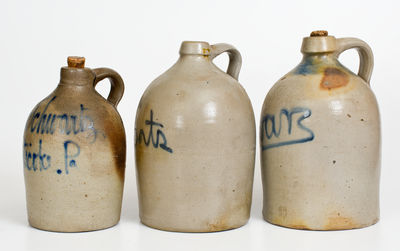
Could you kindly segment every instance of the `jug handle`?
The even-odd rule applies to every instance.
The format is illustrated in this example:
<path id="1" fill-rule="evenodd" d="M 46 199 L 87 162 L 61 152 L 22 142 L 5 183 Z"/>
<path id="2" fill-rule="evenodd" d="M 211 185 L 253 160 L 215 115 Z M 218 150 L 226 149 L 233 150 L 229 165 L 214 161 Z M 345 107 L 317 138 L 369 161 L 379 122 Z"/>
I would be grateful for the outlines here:
<path id="1" fill-rule="evenodd" d="M 360 61 L 358 75 L 363 79 L 364 79 L 367 84 L 370 85 L 370 80 L 373 68 L 374 62 L 373 54 L 371 49 L 368 44 L 361 40 L 356 38 L 340 38 L 336 40 L 337 42 L 337 46 L 336 57 L 346 50 L 354 48 L 357 50 L 360 58 Z"/>
<path id="2" fill-rule="evenodd" d="M 110 92 L 108 96 L 107 100 L 115 106 L 116 108 L 123 95 L 124 91 L 124 83 L 120 75 L 115 71 L 111 69 L 107 68 L 97 68 L 92 70 L 96 76 L 93 85 L 95 88 L 98 83 L 106 78 L 108 78 L 110 82 L 111 86 Z"/>
<path id="3" fill-rule="evenodd" d="M 211 60 L 212 60 L 219 55 L 225 52 L 227 52 L 229 57 L 229 63 L 227 71 L 227 73 L 235 79 L 238 80 L 238 78 L 240 71 L 242 62 L 242 58 L 240 53 L 239 52 L 234 46 L 228 44 L 222 43 L 217 44 L 211 45 L 211 52 L 210 56 Z"/>

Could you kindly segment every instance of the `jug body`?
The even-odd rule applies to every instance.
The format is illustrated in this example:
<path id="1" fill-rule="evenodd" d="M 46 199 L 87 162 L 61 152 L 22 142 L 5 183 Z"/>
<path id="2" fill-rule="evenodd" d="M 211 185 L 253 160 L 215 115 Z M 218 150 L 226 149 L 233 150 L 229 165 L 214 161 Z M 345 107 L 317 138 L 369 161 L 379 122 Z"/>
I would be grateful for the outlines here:
<path id="1" fill-rule="evenodd" d="M 279 80 L 268 93 L 263 105 L 260 124 L 261 162 L 264 197 L 263 215 L 265 220 L 271 223 L 291 228 L 318 230 L 330 230 L 359 228 L 371 225 L 377 222 L 379 218 L 380 137 L 380 119 L 377 101 L 369 85 L 369 80 L 373 63 L 372 53 L 365 43 L 357 39 L 337 39 L 330 36 L 318 35 L 304 39 L 302 50 L 304 57 L 301 63 L 292 71 Z M 359 48 L 361 62 L 359 76 L 353 73 L 338 62 L 337 57 L 344 49 Z"/>
<path id="2" fill-rule="evenodd" d="M 181 56 L 175 65 L 151 83 L 143 95 L 138 107 L 135 126 L 136 134 L 135 147 L 140 216 L 142 222 L 151 227 L 164 230 L 186 232 L 209 232 L 225 230 L 239 227 L 245 224 L 249 217 L 251 201 L 255 152 L 255 122 L 251 103 L 246 93 L 236 79 L 239 72 L 241 60 L 239 52 L 232 47 L 224 44 L 212 46 L 204 42 L 183 42 L 181 48 Z M 231 61 L 227 71 L 231 76 L 223 72 L 212 63 L 213 57 L 225 51 L 230 53 Z"/>
<path id="3" fill-rule="evenodd" d="M 69 58 L 69 67 L 61 68 L 61 79 L 57 88 L 34 108 L 27 121 L 24 134 L 24 143 L 23 150 L 28 218 L 31 226 L 44 230 L 64 232 L 75 232 L 96 230 L 110 227 L 118 223 L 120 217 L 125 167 L 125 133 L 123 123 L 116 109 L 116 105 L 122 96 L 123 90 L 123 83 L 118 74 L 110 69 L 103 68 L 92 70 L 88 68 L 84 68 L 80 59 L 80 66 L 73 65 L 76 58 Z M 104 77 L 111 78 L 113 98 L 110 103 L 94 90 L 94 85 Z"/>

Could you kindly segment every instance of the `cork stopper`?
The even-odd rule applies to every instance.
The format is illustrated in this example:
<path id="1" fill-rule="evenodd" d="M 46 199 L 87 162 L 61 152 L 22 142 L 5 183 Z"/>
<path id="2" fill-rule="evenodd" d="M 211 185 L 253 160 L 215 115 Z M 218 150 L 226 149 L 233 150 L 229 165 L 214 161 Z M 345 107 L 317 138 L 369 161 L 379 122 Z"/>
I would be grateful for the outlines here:
<path id="1" fill-rule="evenodd" d="M 310 35 L 312 37 L 324 37 L 328 36 L 328 31 L 324 30 L 315 30 L 317 31 L 312 31 Z"/>
<path id="2" fill-rule="evenodd" d="M 83 57 L 73 56 L 69 56 L 67 60 L 68 64 L 68 67 L 77 68 L 84 68 L 85 64 L 85 58 Z"/>

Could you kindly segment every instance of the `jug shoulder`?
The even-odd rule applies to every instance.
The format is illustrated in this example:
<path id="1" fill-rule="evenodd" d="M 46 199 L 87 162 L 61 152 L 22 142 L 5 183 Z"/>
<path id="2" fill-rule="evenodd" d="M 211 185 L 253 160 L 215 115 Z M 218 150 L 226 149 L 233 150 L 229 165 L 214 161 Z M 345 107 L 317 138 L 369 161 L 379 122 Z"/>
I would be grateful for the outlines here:
<path id="1" fill-rule="evenodd" d="M 295 69 L 284 76 L 271 88 L 269 95 L 276 93 L 275 95 L 300 95 L 304 97 L 331 97 L 348 93 L 361 94 L 365 92 L 373 94 L 371 89 L 367 83 L 364 80 L 347 69 L 343 67 L 326 67 L 317 71 L 305 74 L 299 73 L 298 66 Z"/>
<path id="2" fill-rule="evenodd" d="M 245 102 L 251 106 L 250 101 L 243 87 L 239 83 L 238 81 L 217 69 L 215 72 L 208 72 L 195 75 L 185 73 L 175 69 L 173 67 L 153 81 L 147 88 L 144 93 L 140 102 L 141 103 L 152 100 L 153 101 L 170 103 L 173 102 L 180 102 L 192 100 L 208 102 L 211 98 L 217 102 L 221 100 L 233 100 L 237 102 Z"/>
<path id="3" fill-rule="evenodd" d="M 110 134 L 117 132 L 124 132 L 123 122 L 119 114 L 114 107 L 98 94 L 89 96 L 82 98 L 78 96 L 74 98 L 62 95 L 58 96 L 56 91 L 54 92 L 37 104 L 30 114 L 26 123 L 25 131 L 25 135 L 31 134 L 46 135 L 56 135 L 60 134 L 71 135 L 76 135 L 84 132 L 94 139 L 97 137 L 99 132 Z"/>

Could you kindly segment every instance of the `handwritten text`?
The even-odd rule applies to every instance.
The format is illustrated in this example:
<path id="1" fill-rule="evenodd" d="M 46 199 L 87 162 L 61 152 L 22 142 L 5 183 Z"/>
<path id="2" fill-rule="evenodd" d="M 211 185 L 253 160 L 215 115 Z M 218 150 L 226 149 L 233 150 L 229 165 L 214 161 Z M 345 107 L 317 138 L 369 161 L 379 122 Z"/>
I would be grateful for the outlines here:
<path id="1" fill-rule="evenodd" d="M 311 116 L 311 110 L 307 108 L 296 107 L 289 110 L 284 108 L 280 110 L 279 117 L 279 125 L 277 123 L 275 115 L 271 114 L 266 114 L 263 118 L 261 122 L 261 135 L 262 149 L 263 151 L 271 148 L 294 144 L 303 143 L 314 140 L 314 134 L 312 130 L 304 126 L 302 123 L 303 120 Z M 275 138 L 279 139 L 281 134 L 282 126 L 283 119 L 286 118 L 288 126 L 287 132 L 290 138 L 292 134 L 293 120 L 293 115 L 300 114 L 296 124 L 299 129 L 306 132 L 307 136 L 300 138 L 286 140 L 275 143 L 268 143 L 267 141 L 274 137 Z"/>

